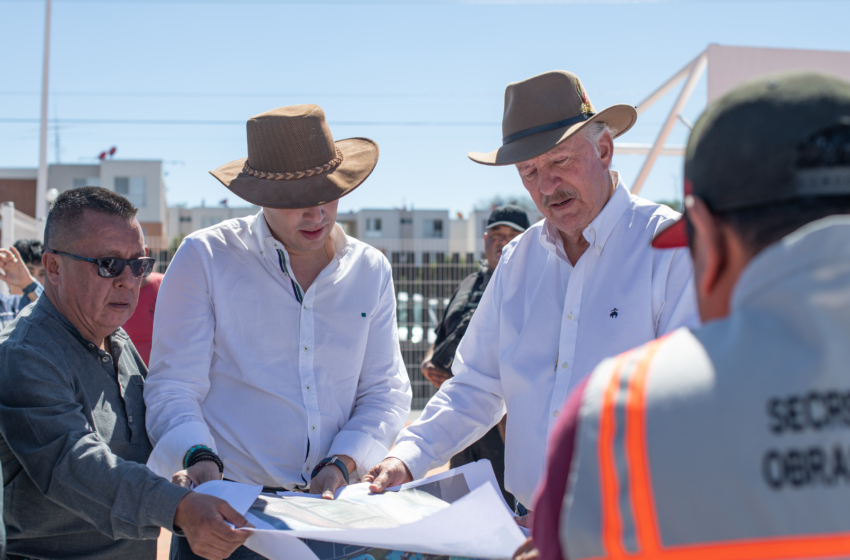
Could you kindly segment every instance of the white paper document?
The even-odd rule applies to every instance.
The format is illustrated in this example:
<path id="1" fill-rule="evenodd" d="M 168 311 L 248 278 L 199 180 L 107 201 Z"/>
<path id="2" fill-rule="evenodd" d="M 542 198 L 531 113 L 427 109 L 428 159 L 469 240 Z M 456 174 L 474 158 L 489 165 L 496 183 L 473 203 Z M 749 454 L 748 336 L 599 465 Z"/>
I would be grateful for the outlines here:
<path id="1" fill-rule="evenodd" d="M 368 484 L 356 484 L 339 489 L 335 500 L 323 500 L 290 493 L 280 496 L 260 493 L 256 487 L 232 484 L 248 488 L 236 489 L 198 487 L 200 491 L 238 502 L 240 507 L 231 504 L 257 528 L 245 545 L 270 559 L 317 560 L 401 560 L 403 552 L 443 556 L 488 559 L 509 558 L 525 539 L 500 493 L 489 461 L 480 461 L 432 477 L 397 487 L 379 495 L 368 493 Z M 250 496 L 256 498 L 250 508 L 244 508 Z"/>

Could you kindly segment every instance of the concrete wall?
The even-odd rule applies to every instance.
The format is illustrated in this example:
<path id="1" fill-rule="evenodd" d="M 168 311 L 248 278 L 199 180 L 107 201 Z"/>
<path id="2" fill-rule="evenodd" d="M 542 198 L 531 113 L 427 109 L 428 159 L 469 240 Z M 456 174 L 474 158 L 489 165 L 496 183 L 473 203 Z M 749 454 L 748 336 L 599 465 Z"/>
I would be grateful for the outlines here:
<path id="1" fill-rule="evenodd" d="M 60 193 L 75 187 L 75 180 L 83 186 L 99 186 L 115 191 L 115 177 L 143 177 L 145 182 L 144 205 L 134 200 L 139 209 L 137 217 L 144 230 L 147 237 L 167 237 L 167 212 L 164 181 L 161 161 L 104 160 L 98 164 L 53 164 L 48 166 L 48 189 L 56 188 Z"/>
<path id="2" fill-rule="evenodd" d="M 183 236 L 230 219 L 252 216 L 258 213 L 260 208 L 256 206 L 231 208 L 225 207 L 196 207 L 192 208 L 168 207 L 168 226 L 169 244 L 174 237 Z"/>
<path id="3" fill-rule="evenodd" d="M 144 161 L 104 160 L 100 169 L 101 186 L 110 190 L 115 190 L 115 177 L 144 177 L 146 190 L 145 205 L 139 207 L 138 218 L 139 222 L 154 222 L 165 223 L 167 210 L 165 196 L 165 189 L 162 171 L 162 161 Z"/>
<path id="4" fill-rule="evenodd" d="M 756 76 L 783 71 L 804 70 L 816 71 L 833 75 L 846 80 L 850 80 L 850 52 L 744 47 L 724 46 L 713 44 L 708 47 L 708 102 L 710 103 L 737 85 Z"/>
<path id="5" fill-rule="evenodd" d="M 52 164 L 48 166 L 48 190 L 54 188 L 61 193 L 70 189 L 74 188 L 74 179 L 86 179 L 86 186 L 101 186 L 100 181 L 101 170 L 99 164 L 86 165 L 72 164 Z"/>

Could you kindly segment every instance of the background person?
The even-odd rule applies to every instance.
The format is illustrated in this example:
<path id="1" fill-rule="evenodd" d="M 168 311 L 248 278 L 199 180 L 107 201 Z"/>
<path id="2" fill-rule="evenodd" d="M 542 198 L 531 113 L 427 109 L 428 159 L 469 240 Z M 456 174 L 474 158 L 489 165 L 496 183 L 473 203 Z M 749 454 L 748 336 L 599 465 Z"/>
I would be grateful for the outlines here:
<path id="1" fill-rule="evenodd" d="M 429 402 L 419 420 L 402 432 L 389 456 L 366 476 L 374 492 L 421 476 L 482 436 L 507 413 L 505 465 L 505 486 L 521 504 L 529 504 L 544 467 L 547 438 L 569 391 L 603 359 L 698 320 L 691 281 L 692 265 L 688 253 L 681 249 L 660 254 L 649 249 L 653 234 L 680 216 L 672 210 L 630 194 L 617 173 L 610 170 L 614 150 L 613 137 L 631 128 L 637 116 L 633 106 L 616 105 L 596 113 L 576 75 L 556 70 L 507 86 L 503 124 L 503 147 L 487 154 L 471 152 L 470 159 L 486 165 L 516 165 L 523 184 L 545 218 L 508 244 L 451 365 L 454 375 Z"/>
<path id="2" fill-rule="evenodd" d="M 2 278 L 8 285 L 11 292 L 16 290 L 17 294 L 4 295 L 0 294 L 0 329 L 4 328 L 12 322 L 21 310 L 34 301 L 43 293 L 43 286 L 33 275 L 30 267 L 16 248 L 13 246 L 7 249 L 0 249 L 0 269 L 5 274 Z"/>
<path id="3" fill-rule="evenodd" d="M 65 191 L 57 198 L 47 217 L 45 230 L 47 286 L 44 294 L 0 334 L 0 450 L 5 498 L 3 517 L 8 540 L 7 551 L 13 557 L 48 559 L 81 557 L 119 560 L 154 559 L 160 528 L 181 529 L 200 556 L 212 559 L 226 558 L 249 534 L 228 527 L 227 522 L 243 527 L 247 522 L 224 501 L 189 491 L 153 474 L 144 465 L 152 449 L 145 430 L 145 410 L 142 393 L 147 370 L 121 326 L 135 309 L 141 277 L 149 273 L 154 259 L 145 259 L 143 236 L 134 207 L 121 196 L 97 186 Z"/>
<path id="4" fill-rule="evenodd" d="M 421 367 L 424 376 L 438 388 L 452 376 L 451 367 L 459 343 L 466 331 L 472 316 L 500 259 L 505 246 L 529 227 L 529 220 L 526 211 L 516 205 L 506 205 L 494 208 L 489 217 L 484 234 L 485 260 L 478 271 L 464 279 L 453 296 L 437 329 L 435 342 L 426 355 Z M 504 416 L 497 425 L 489 430 L 483 437 L 452 457 L 449 467 L 454 468 L 486 458 L 491 462 L 497 480 L 506 502 L 513 504 L 514 497 L 504 489 L 504 439 L 506 420 Z"/>
<path id="5" fill-rule="evenodd" d="M 164 274 L 153 272 L 149 276 L 142 279 L 138 302 L 135 312 L 123 326 L 146 365 L 150 364 L 150 358 L 155 310 L 158 293 Z"/>
<path id="6" fill-rule="evenodd" d="M 36 239 L 25 239 L 17 241 L 13 244 L 14 248 L 18 251 L 30 274 L 43 286 L 45 285 L 45 271 L 42 262 L 43 246 L 42 242 Z"/>
<path id="7" fill-rule="evenodd" d="M 188 484 L 221 477 L 275 489 L 306 490 L 332 500 L 335 490 L 383 458 L 407 419 L 412 395 L 398 340 L 391 265 L 380 251 L 346 235 L 336 221 L 338 199 L 363 183 L 378 163 L 378 147 L 372 140 L 357 138 L 334 141 L 321 108 L 313 104 L 278 108 L 248 120 L 248 155 L 212 172 L 230 191 L 263 208 L 256 216 L 226 221 L 185 237 L 162 282 L 155 321 L 151 371 L 144 393 L 148 409 L 148 431 L 156 445 L 149 463 L 156 471 Z M 193 558 L 183 538 L 171 541 L 173 558 Z M 242 547 L 239 558 L 259 557 Z"/>
<path id="8" fill-rule="evenodd" d="M 848 419 L 850 346 L 850 83 L 811 72 L 762 77 L 736 88 L 713 103 L 699 119 L 689 139 L 685 164 L 685 218 L 656 237 L 655 247 L 689 247 L 694 258 L 696 291 L 704 327 L 695 330 L 681 329 L 664 338 L 602 363 L 570 397 L 553 435 L 546 473 L 538 493 L 532 534 L 543 559 L 613 558 L 620 550 L 634 559 L 656 558 L 656 551 L 669 558 L 817 558 L 850 556 L 850 519 L 844 514 L 850 495 L 850 423 Z M 528 542 L 517 558 L 536 557 Z M 624 431 L 613 426 L 624 417 Z"/>

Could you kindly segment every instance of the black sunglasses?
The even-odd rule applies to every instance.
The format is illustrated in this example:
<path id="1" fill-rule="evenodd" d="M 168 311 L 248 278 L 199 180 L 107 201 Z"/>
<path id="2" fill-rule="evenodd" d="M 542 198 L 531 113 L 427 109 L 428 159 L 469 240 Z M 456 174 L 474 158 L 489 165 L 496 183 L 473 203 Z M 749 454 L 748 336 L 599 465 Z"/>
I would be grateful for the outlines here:
<path id="1" fill-rule="evenodd" d="M 149 257 L 144 257 L 132 259 L 124 259 L 113 257 L 94 259 L 71 254 L 47 248 L 47 252 L 69 257 L 75 260 L 90 262 L 96 265 L 98 275 L 104 278 L 114 278 L 120 276 L 125 267 L 129 265 L 133 277 L 138 278 L 144 278 L 151 274 L 156 259 Z"/>

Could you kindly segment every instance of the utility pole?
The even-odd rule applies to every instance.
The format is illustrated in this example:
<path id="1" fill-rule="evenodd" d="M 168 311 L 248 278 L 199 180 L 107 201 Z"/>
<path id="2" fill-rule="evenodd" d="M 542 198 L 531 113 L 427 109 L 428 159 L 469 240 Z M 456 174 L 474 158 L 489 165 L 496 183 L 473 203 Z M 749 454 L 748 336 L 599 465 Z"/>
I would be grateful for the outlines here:
<path id="1" fill-rule="evenodd" d="M 41 114 L 40 131 L 40 144 L 39 165 L 36 189 L 36 219 L 42 220 L 46 218 L 47 204 L 46 198 L 47 190 L 47 134 L 49 59 L 50 45 L 51 0 L 46 0 L 44 49 Z"/>

